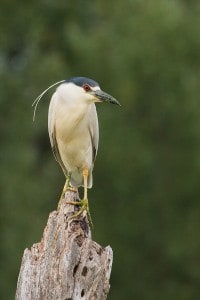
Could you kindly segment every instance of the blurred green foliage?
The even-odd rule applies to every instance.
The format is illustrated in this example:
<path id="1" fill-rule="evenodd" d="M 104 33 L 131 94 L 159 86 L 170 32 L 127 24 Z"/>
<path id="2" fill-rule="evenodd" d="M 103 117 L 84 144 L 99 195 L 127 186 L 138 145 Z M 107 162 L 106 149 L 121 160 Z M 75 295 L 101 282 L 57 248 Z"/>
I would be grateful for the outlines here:
<path id="1" fill-rule="evenodd" d="M 0 246 L 0 268 L 1 272 L 0 289 L 0 299 L 13 299 L 23 251 L 27 247 L 40 240 L 49 212 L 55 209 L 64 183 L 64 177 L 51 152 L 47 130 L 47 115 L 49 94 L 40 104 L 35 124 L 32 120 L 32 111 L 31 104 L 41 91 L 54 82 L 74 76 L 84 76 L 93 78 L 100 83 L 101 87 L 119 100 L 123 106 L 120 108 L 109 105 L 98 105 L 100 128 L 100 146 L 94 172 L 94 187 L 89 193 L 90 205 L 95 227 L 93 239 L 104 245 L 110 244 L 114 252 L 114 258 L 109 299 L 166 300 L 185 300 L 198 299 L 200 294 L 200 240 L 199 236 L 200 222 L 200 78 L 200 1 L 112 0 L 90 1 L 84 0 L 66 1 L 40 0 L 31 1 L 2 0 L 0 12 L 0 136 L 1 140 L 0 163 L 0 189 L 1 193 L 0 210 L 1 241 Z"/>

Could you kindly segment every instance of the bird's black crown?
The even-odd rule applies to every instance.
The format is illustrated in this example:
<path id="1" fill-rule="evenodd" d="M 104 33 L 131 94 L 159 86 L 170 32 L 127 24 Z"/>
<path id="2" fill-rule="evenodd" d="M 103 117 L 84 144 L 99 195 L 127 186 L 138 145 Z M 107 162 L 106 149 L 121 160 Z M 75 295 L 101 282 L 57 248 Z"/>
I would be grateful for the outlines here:
<path id="1" fill-rule="evenodd" d="M 82 86 L 85 84 L 87 84 L 92 87 L 95 87 L 100 85 L 95 81 L 91 79 L 84 77 L 73 77 L 65 81 L 68 83 L 72 82 L 73 83 L 81 87 Z"/>

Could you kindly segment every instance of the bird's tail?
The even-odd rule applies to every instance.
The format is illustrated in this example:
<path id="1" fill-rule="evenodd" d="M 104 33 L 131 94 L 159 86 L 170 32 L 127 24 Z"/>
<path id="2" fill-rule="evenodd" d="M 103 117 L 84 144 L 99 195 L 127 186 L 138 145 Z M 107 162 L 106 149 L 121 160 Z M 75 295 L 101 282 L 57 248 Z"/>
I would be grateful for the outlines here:
<path id="1" fill-rule="evenodd" d="M 78 172 L 72 172 L 70 182 L 71 186 L 77 187 L 84 186 L 83 176 L 80 172 L 76 171 Z M 91 171 L 89 172 L 88 181 L 88 188 L 92 188 L 93 182 L 93 176 Z"/>

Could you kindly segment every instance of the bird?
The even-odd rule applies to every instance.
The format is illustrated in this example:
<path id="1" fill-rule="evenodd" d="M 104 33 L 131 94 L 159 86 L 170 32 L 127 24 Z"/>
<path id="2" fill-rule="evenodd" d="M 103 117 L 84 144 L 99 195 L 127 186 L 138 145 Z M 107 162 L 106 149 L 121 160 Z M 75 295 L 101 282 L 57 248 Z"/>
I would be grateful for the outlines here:
<path id="1" fill-rule="evenodd" d="M 92 79 L 84 77 L 73 77 L 69 79 L 60 81 L 55 83 L 48 88 L 34 101 L 33 105 L 35 105 L 34 114 L 34 119 L 38 103 L 46 92 L 51 88 L 56 85 L 58 86 L 52 96 L 50 101 L 48 113 L 48 129 L 51 147 L 56 160 L 59 164 L 66 178 L 66 180 L 61 197 L 65 194 L 68 189 L 76 191 L 81 185 L 84 189 L 83 199 L 78 202 L 68 201 L 69 204 L 80 205 L 80 210 L 72 217 L 76 217 L 86 210 L 90 224 L 92 223 L 89 207 L 87 190 L 93 186 L 93 176 L 92 174 L 98 149 L 99 139 L 99 131 L 98 118 L 95 104 L 105 102 L 118 105 L 121 105 L 113 96 L 101 90 L 99 83 Z"/>

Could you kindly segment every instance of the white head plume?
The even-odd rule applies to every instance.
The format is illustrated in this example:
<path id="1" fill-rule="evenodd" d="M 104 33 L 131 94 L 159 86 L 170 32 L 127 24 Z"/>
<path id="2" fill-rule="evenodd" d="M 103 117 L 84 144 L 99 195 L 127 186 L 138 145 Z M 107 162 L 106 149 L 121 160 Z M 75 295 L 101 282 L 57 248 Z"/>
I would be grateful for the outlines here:
<path id="1" fill-rule="evenodd" d="M 37 107 L 41 99 L 48 90 L 57 85 L 61 83 L 65 82 L 65 80 L 60 80 L 62 81 L 57 82 L 50 86 L 45 90 L 36 98 L 32 104 L 32 105 L 34 108 L 33 116 L 33 120 L 34 122 L 35 118 Z"/>

